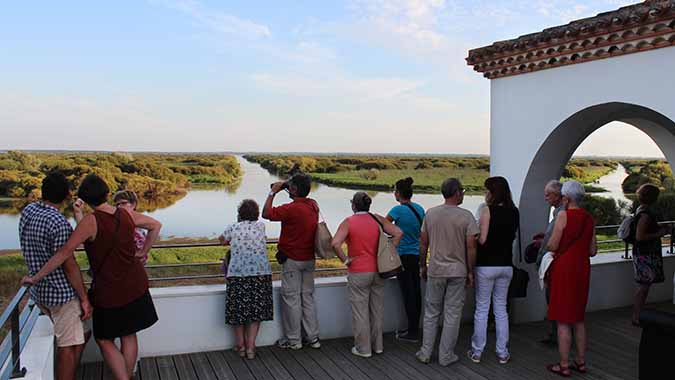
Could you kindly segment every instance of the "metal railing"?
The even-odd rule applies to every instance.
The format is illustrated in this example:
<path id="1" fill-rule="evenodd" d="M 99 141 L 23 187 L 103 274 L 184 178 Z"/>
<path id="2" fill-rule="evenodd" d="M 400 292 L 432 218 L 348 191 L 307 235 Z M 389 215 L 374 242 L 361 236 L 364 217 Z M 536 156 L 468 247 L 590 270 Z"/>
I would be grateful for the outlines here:
<path id="1" fill-rule="evenodd" d="M 22 286 L 7 306 L 0 317 L 0 329 L 4 328 L 9 323 L 9 331 L 7 335 L 0 345 L 0 380 L 4 380 L 24 377 L 27 369 L 21 366 L 20 356 L 39 316 L 39 310 L 31 300 L 28 300 L 23 309 L 21 307 L 28 290 L 27 286 Z"/>
<path id="2" fill-rule="evenodd" d="M 668 239 L 668 244 L 664 245 L 662 241 L 662 247 L 670 247 L 666 253 L 671 255 L 675 254 L 675 242 L 673 238 L 675 234 L 675 221 L 665 221 L 657 223 L 662 226 L 670 226 L 670 233 L 663 237 Z M 618 243 L 622 243 L 624 246 L 623 248 L 624 254 L 621 258 L 628 260 L 632 259 L 631 253 L 631 244 L 617 237 L 617 239 L 598 241 L 598 246 Z M 607 225 L 603 226 L 596 226 L 596 235 L 598 230 L 617 230 L 621 225 Z M 604 253 L 615 252 L 615 249 L 610 249 L 600 250 L 599 248 L 598 253 Z"/>

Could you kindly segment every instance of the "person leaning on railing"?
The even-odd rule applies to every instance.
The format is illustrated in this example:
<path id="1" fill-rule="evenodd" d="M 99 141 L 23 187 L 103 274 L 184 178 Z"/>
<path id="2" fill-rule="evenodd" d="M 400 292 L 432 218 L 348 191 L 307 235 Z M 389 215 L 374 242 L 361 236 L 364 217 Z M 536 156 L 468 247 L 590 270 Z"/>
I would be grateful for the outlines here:
<path id="1" fill-rule="evenodd" d="M 78 197 L 85 201 L 95 212 L 84 217 L 66 243 L 38 273 L 23 280 L 27 284 L 35 284 L 57 268 L 65 261 L 73 257 L 74 252 L 77 247 L 84 243 L 93 278 L 89 297 L 94 307 L 93 318 L 93 328 L 94 336 L 106 363 L 116 380 L 132 378 L 138 352 L 138 345 L 136 333 L 153 325 L 158 319 L 149 291 L 147 274 L 140 260 L 149 251 L 159 235 L 161 225 L 157 220 L 137 212 L 115 207 L 106 203 L 109 195 L 109 188 L 103 179 L 93 173 L 83 179 L 78 190 Z M 149 232 L 142 252 L 136 252 L 133 229 L 137 227 L 145 228 Z M 120 338 L 120 349 L 115 344 L 115 338 Z"/>
<path id="2" fill-rule="evenodd" d="M 234 326 L 236 341 L 234 349 L 240 356 L 251 360 L 255 358 L 255 344 L 261 321 L 268 321 L 273 319 L 273 298 L 271 268 L 267 255 L 266 235 L 264 222 L 258 220 L 259 214 L 259 206 L 254 200 L 248 199 L 242 201 L 238 207 L 238 213 L 237 222 L 226 227 L 219 239 L 222 244 L 230 246 L 230 258 L 227 264 L 227 278 L 225 322 Z"/>
<path id="3" fill-rule="evenodd" d="M 590 282 L 590 257 L 597 255 L 597 248 L 594 219 L 590 214 L 579 206 L 585 194 L 583 186 L 574 180 L 563 183 L 562 193 L 565 210 L 558 214 L 552 235 L 547 246 L 548 251 L 553 252 L 553 261 L 548 271 L 549 275 L 550 299 L 547 319 L 558 322 L 558 343 L 560 358 L 558 363 L 547 365 L 548 370 L 559 375 L 567 377 L 571 375 L 570 369 L 583 373 L 587 371 L 585 360 L 587 338 L 584 320 Z M 576 359 L 571 363 L 570 356 L 573 329 L 577 352 Z"/>
<path id="4" fill-rule="evenodd" d="M 278 182 L 273 184 L 262 211 L 262 217 L 271 221 L 281 221 L 281 230 L 278 245 L 277 261 L 282 265 L 281 282 L 281 314 L 282 336 L 277 343 L 280 348 L 298 350 L 303 346 L 301 330 L 305 330 L 308 345 L 313 348 L 320 348 L 318 317 L 314 299 L 315 247 L 315 237 L 319 215 L 319 209 L 316 201 L 307 197 L 311 187 L 311 178 L 307 175 L 299 173 L 294 175 L 286 182 Z M 286 187 L 292 202 L 273 208 L 274 196 Z"/>
<path id="5" fill-rule="evenodd" d="M 348 290 L 352 313 L 352 326 L 355 344 L 350 352 L 354 355 L 367 358 L 372 356 L 372 353 L 381 354 L 383 350 L 384 288 L 385 280 L 378 274 L 377 261 L 378 246 L 380 235 L 380 223 L 385 233 L 393 236 L 393 244 L 398 246 L 404 232 L 380 215 L 368 213 L 373 200 L 364 192 L 357 192 L 351 201 L 353 215 L 345 219 L 340 225 L 332 241 L 333 249 L 342 262 L 348 266 Z M 343 253 L 342 244 L 347 242 L 348 256 Z"/>
<path id="6" fill-rule="evenodd" d="M 660 193 L 659 188 L 651 184 L 645 184 L 638 188 L 636 194 L 640 205 L 636 211 L 634 219 L 635 242 L 633 246 L 634 279 L 637 285 L 634 301 L 632 320 L 632 325 L 639 326 L 639 317 L 648 295 L 652 284 L 665 282 L 661 238 L 669 232 L 665 226 L 659 226 L 656 216 L 651 208 L 656 202 Z"/>
<path id="7" fill-rule="evenodd" d="M 57 349 L 55 368 L 56 380 L 73 380 L 83 349 L 91 333 L 83 322 L 91 317 L 92 308 L 86 294 L 81 272 L 72 254 L 54 267 L 50 273 L 31 282 L 30 295 L 44 314 L 52 320 Z M 42 269 L 68 241 L 72 233 L 72 227 L 58 209 L 69 196 L 69 184 L 65 176 L 59 172 L 51 172 L 42 181 L 42 200 L 32 203 L 22 210 L 19 225 L 21 250 L 30 276 L 36 276 Z"/>

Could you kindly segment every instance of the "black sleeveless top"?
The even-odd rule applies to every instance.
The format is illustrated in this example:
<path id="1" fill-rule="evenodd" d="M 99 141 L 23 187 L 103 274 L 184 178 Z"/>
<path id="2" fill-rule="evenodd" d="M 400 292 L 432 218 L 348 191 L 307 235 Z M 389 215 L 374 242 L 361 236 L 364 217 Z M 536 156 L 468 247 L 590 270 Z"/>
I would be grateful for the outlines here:
<path id="1" fill-rule="evenodd" d="M 476 266 L 512 266 L 513 243 L 515 239 L 517 230 L 519 226 L 519 212 L 517 208 L 510 208 L 502 206 L 490 206 L 490 220 L 488 234 L 485 244 L 478 245 Z"/>

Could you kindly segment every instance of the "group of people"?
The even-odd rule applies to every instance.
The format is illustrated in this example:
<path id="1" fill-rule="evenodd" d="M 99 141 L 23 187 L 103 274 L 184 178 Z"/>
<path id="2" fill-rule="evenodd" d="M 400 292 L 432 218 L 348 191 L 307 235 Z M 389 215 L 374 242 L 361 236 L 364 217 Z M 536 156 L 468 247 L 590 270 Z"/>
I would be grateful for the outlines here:
<path id="1" fill-rule="evenodd" d="M 459 179 L 449 178 L 440 185 L 444 203 L 428 210 L 413 201 L 413 179 L 408 178 L 396 181 L 394 195 L 399 204 L 383 216 L 369 212 L 373 200 L 367 193 L 357 192 L 350 201 L 352 214 L 341 222 L 330 243 L 337 257 L 347 266 L 354 344 L 351 353 L 364 358 L 383 353 L 384 293 L 385 280 L 378 274 L 377 255 L 382 232 L 389 235 L 398 252 L 404 270 L 397 275 L 408 326 L 398 331 L 395 338 L 408 343 L 422 342 L 416 357 L 422 363 L 430 363 L 437 339 L 440 318 L 443 322 L 438 350 L 438 364 L 446 366 L 460 360 L 455 351 L 467 288 L 475 288 L 474 330 L 466 356 L 479 364 L 486 348 L 488 313 L 493 310 L 496 332 L 496 356 L 501 365 L 510 361 L 508 301 L 509 287 L 514 271 L 512 252 L 520 224 L 520 214 L 513 201 L 508 182 L 504 177 L 489 177 L 485 182 L 485 204 L 476 215 L 461 207 L 465 191 Z M 57 346 L 57 379 L 72 379 L 90 332 L 85 320 L 92 317 L 93 335 L 115 379 L 131 379 L 139 352 L 136 333 L 153 325 L 158 319 L 148 288 L 148 277 L 143 267 L 149 251 L 159 234 L 161 223 L 135 210 L 137 199 L 133 192 L 123 191 L 114 195 L 114 206 L 108 203 L 109 189 L 104 180 L 93 174 L 82 179 L 74 206 L 77 223 L 75 231 L 58 209 L 69 197 L 68 181 L 57 171 L 46 176 L 42 185 L 42 200 L 23 209 L 19 228 L 21 245 L 30 275 L 23 280 L 31 286 L 31 296 L 53 322 Z M 259 219 L 282 222 L 276 259 L 281 265 L 280 311 L 281 337 L 277 343 L 280 348 L 297 350 L 305 346 L 320 349 L 319 327 L 314 297 L 315 239 L 319 217 L 319 204 L 310 197 L 311 177 L 299 173 L 287 180 L 273 184 L 262 208 L 251 198 L 240 202 L 237 222 L 226 227 L 219 240 L 230 247 L 226 265 L 227 280 L 225 322 L 235 327 L 235 350 L 242 358 L 255 359 L 256 338 L 261 322 L 273 319 L 272 271 L 267 252 L 265 225 Z M 586 336 L 584 318 L 590 281 L 590 257 L 598 253 L 592 216 L 580 206 L 585 191 L 581 183 L 550 181 L 544 191 L 545 199 L 555 208 L 552 219 L 540 240 L 540 255 L 537 265 L 546 266 L 547 318 L 557 324 L 549 340 L 558 342 L 561 361 L 546 368 L 567 377 L 574 370 L 585 373 Z M 660 238 L 665 233 L 648 207 L 658 198 L 658 188 L 647 184 L 637 191 L 641 205 L 635 216 L 637 236 L 634 252 L 637 283 L 634 323 L 638 323 L 639 313 L 652 283 L 663 281 L 663 268 L 660 259 Z M 88 293 L 74 255 L 75 249 L 83 243 L 90 263 L 92 283 Z M 274 197 L 285 189 L 293 201 L 274 208 Z M 571 360 L 570 353 L 573 336 L 576 342 L 576 358 Z M 421 295 L 422 278 L 426 283 L 424 304 Z M 94 211 L 84 216 L 83 202 Z"/>
<path id="2" fill-rule="evenodd" d="M 77 191 L 78 200 L 74 204 L 77 225 L 74 230 L 59 209 L 71 197 L 68 179 L 60 172 L 51 172 L 42 181 L 42 200 L 28 205 L 22 212 L 19 225 L 20 243 L 29 274 L 22 282 L 30 286 L 31 297 L 45 314 L 53 321 L 57 349 L 55 375 L 58 380 L 73 380 L 83 349 L 91 334 L 91 330 L 107 365 L 115 379 L 130 379 L 134 373 L 138 357 L 138 343 L 136 334 L 157 322 L 158 318 L 149 290 L 148 279 L 144 266 L 149 251 L 159 235 L 161 223 L 146 215 L 135 211 L 136 196 L 129 192 L 119 192 L 113 198 L 115 206 L 108 203 L 110 190 L 105 181 L 93 173 L 83 179 Z M 84 245 L 90 268 L 91 284 L 87 292 L 74 252 L 80 245 Z M 86 215 L 82 212 L 85 203 L 93 212 Z M 91 328 L 87 321 L 91 318 Z M 119 347 L 115 342 L 119 338 Z"/>

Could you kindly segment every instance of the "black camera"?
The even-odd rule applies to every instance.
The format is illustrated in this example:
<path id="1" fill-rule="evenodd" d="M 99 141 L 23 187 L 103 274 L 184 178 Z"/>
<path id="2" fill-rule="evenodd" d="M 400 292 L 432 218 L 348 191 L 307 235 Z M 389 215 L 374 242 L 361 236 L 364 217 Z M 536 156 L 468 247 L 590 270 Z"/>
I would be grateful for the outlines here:
<path id="1" fill-rule="evenodd" d="M 281 190 L 288 190 L 289 186 L 290 178 L 296 174 L 301 174 L 300 165 L 296 163 L 287 173 L 286 175 L 289 179 L 284 182 L 282 186 Z M 275 184 L 270 184 L 270 188 L 271 187 Z"/>

